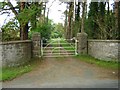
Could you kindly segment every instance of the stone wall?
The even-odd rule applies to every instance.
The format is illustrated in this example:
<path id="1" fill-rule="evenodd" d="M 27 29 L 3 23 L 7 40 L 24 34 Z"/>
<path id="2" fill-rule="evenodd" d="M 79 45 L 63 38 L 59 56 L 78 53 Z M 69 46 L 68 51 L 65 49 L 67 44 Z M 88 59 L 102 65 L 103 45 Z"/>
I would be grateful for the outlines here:
<path id="1" fill-rule="evenodd" d="M 23 64 L 27 62 L 31 59 L 31 51 L 32 53 L 31 46 L 31 41 L 29 40 L 26 40 L 22 41 L 17 41 L 3 42 L 0 43 L 0 58 L 3 58 L 1 59 L 2 61 L 2 65 L 3 67 L 10 66 L 8 67 L 13 66 L 18 66 Z"/>
<path id="2" fill-rule="evenodd" d="M 120 47 L 119 49 L 120 45 L 120 40 L 88 40 L 88 54 L 94 57 L 103 60 L 101 59 L 110 61 L 113 60 L 118 60 L 120 57 L 120 55 L 117 54 L 120 54 Z"/>

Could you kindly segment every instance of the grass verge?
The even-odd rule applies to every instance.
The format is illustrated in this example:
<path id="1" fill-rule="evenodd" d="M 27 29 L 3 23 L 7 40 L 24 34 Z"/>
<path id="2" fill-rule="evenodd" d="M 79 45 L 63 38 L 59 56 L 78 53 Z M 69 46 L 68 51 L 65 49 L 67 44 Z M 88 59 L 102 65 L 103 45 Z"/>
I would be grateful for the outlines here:
<path id="1" fill-rule="evenodd" d="M 83 61 L 93 64 L 94 64 L 98 66 L 110 69 L 118 69 L 119 68 L 120 70 L 120 63 L 112 61 L 110 61 L 100 60 L 88 55 L 79 55 L 74 57 L 82 61 Z"/>
<path id="2" fill-rule="evenodd" d="M 22 66 L 16 67 L 11 67 L 7 68 L 9 67 L 5 68 L 2 68 L 2 72 L 0 72 L 0 77 L 1 77 L 3 78 L 0 78 L 0 82 L 1 81 L 11 80 L 23 74 L 31 71 L 35 68 L 40 64 L 41 60 L 31 60 L 31 61 Z"/>

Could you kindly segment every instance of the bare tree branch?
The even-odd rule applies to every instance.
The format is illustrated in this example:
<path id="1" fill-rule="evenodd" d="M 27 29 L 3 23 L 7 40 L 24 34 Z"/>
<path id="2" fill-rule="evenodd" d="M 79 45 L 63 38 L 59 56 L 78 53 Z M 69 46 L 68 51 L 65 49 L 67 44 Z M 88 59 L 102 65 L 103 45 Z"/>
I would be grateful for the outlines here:
<path id="1" fill-rule="evenodd" d="M 10 14 L 10 12 L 4 11 L 0 13 L 0 15 L 6 14 Z"/>
<path id="2" fill-rule="evenodd" d="M 19 14 L 17 12 L 11 3 L 10 0 L 6 0 L 8 1 L 8 4 L 12 11 L 15 15 L 16 16 Z"/>

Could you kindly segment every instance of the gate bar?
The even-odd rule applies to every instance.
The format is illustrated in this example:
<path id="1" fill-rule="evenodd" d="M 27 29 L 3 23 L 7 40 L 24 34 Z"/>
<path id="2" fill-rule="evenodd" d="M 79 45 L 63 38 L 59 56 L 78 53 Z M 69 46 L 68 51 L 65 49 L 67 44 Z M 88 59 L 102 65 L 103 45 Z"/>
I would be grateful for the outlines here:
<path id="1" fill-rule="evenodd" d="M 43 56 L 43 40 L 41 40 L 41 56 Z"/>
<path id="2" fill-rule="evenodd" d="M 76 38 L 75 43 L 75 55 L 78 55 L 77 50 L 77 44 L 78 40 Z"/>

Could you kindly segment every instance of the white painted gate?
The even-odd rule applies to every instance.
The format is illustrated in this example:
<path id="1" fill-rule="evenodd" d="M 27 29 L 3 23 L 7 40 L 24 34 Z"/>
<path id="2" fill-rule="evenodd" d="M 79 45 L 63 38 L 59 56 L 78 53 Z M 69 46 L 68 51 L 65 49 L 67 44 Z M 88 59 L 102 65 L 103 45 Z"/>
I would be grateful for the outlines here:
<path id="1" fill-rule="evenodd" d="M 48 41 L 46 40 L 45 39 L 40 42 L 42 42 L 41 47 L 41 53 L 43 57 L 68 57 L 77 55 L 77 40 L 75 39 L 64 39 L 58 38 L 56 39 L 52 39 Z"/>

